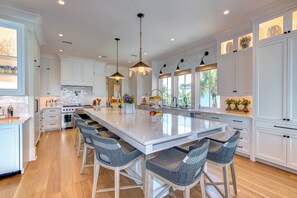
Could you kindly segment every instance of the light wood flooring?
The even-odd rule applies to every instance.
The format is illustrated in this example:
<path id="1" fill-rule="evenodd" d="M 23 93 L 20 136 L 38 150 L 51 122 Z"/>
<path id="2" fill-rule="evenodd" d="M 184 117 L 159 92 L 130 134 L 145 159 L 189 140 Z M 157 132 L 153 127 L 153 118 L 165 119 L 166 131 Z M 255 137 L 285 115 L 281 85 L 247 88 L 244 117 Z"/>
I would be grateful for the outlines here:
<path id="1" fill-rule="evenodd" d="M 38 146 L 37 155 L 37 160 L 29 163 L 24 175 L 18 175 L 0 180 L 0 198 L 21 197 L 27 198 L 51 197 L 90 198 L 92 186 L 93 172 L 92 168 L 86 168 L 83 175 L 78 174 L 81 164 L 81 158 L 77 158 L 73 142 L 75 131 L 73 130 L 47 132 L 42 136 Z M 250 198 L 263 197 L 268 198 L 297 197 L 297 175 L 284 171 L 259 163 L 254 163 L 243 157 L 235 156 L 235 167 L 239 192 L 237 197 L 246 198 Z M 101 167 L 98 187 L 113 187 L 113 172 L 105 169 Z M 141 189 L 133 189 L 131 190 L 125 190 L 121 191 L 120 196 L 124 198 L 139 198 L 143 197 Z M 208 169 L 210 176 L 215 177 L 217 181 L 222 177 L 222 170 L 209 164 Z M 208 196 L 216 198 L 220 196 L 212 186 L 208 186 L 207 189 Z M 198 186 L 191 189 L 191 197 L 201 197 L 199 188 Z M 109 198 L 113 197 L 113 193 L 97 193 L 97 197 Z M 121 185 L 134 184 L 128 179 L 121 177 Z M 182 192 L 176 192 L 177 197 L 182 197 Z"/>

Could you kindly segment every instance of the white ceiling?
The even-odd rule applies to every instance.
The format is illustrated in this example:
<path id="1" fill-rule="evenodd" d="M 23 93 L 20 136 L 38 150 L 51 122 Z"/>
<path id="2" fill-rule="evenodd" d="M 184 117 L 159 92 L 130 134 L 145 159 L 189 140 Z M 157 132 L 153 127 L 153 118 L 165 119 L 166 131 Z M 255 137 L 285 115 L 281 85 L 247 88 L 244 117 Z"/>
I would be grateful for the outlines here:
<path id="1" fill-rule="evenodd" d="M 144 56 L 144 60 L 151 60 L 205 39 L 210 37 L 216 33 L 223 31 L 249 21 L 244 17 L 251 12 L 277 1 L 278 0 L 65 0 L 65 6 L 58 5 L 57 0 L 1 0 L 1 4 L 41 15 L 44 24 L 42 24 L 45 37 L 47 43 L 42 48 L 42 52 L 58 54 L 60 49 L 63 49 L 62 54 L 90 58 L 97 58 L 101 54 L 109 57 L 101 60 L 115 65 L 116 55 L 116 46 L 115 37 L 122 39 L 119 43 L 119 65 L 130 66 L 139 60 L 129 54 L 139 54 L 139 20 L 136 15 L 142 11 L 145 15 L 143 22 L 143 51 L 149 54 Z M 62 44 L 61 40 L 72 41 L 73 45 Z M 222 12 L 227 9 L 230 10 L 230 14 L 225 16 Z M 57 35 L 60 33 L 64 35 L 62 38 Z M 169 41 L 172 38 L 176 38 L 174 42 Z M 283 2 L 287 2 L 291 0 L 280 0 Z M 127 63 L 130 59 L 133 63 Z"/>

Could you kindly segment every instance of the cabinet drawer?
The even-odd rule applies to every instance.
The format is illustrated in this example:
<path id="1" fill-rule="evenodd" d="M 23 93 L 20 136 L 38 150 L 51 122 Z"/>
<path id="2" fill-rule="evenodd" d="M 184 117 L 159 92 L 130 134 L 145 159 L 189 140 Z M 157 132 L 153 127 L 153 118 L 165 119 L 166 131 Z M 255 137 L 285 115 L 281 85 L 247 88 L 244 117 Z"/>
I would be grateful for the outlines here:
<path id="1" fill-rule="evenodd" d="M 61 112 L 61 110 L 57 108 L 58 109 L 45 109 L 43 110 L 43 114 L 60 114 Z"/>
<path id="2" fill-rule="evenodd" d="M 45 128 L 45 130 L 50 129 L 56 128 L 60 128 L 60 123 L 54 122 L 47 122 L 49 123 L 44 123 L 43 128 Z"/>
<path id="3" fill-rule="evenodd" d="M 61 117 L 60 114 L 47 114 L 45 115 L 44 115 L 43 119 L 46 120 L 60 120 Z"/>
<path id="4" fill-rule="evenodd" d="M 225 116 L 222 116 L 217 114 L 213 114 L 203 113 L 203 118 L 207 120 L 222 122 L 226 122 L 227 120 Z"/>
<path id="5" fill-rule="evenodd" d="M 237 147 L 236 152 L 245 153 L 246 154 L 250 154 L 250 148 L 249 144 L 242 141 L 239 141 Z"/>
<path id="6" fill-rule="evenodd" d="M 232 117 L 228 118 L 228 123 L 229 123 L 233 125 L 251 125 L 251 121 L 250 119 L 246 119 L 238 117 Z"/>
<path id="7" fill-rule="evenodd" d="M 249 133 L 249 129 L 245 127 L 239 126 L 228 125 L 227 129 L 231 131 L 235 131 L 234 132 L 236 131 L 240 131 L 242 133 Z"/>
<path id="8" fill-rule="evenodd" d="M 297 126 L 291 125 L 290 125 L 287 123 L 276 123 L 261 121 L 256 121 L 255 123 L 255 127 L 258 128 L 267 128 L 275 130 L 280 130 L 290 132 L 296 132 L 297 134 Z"/>

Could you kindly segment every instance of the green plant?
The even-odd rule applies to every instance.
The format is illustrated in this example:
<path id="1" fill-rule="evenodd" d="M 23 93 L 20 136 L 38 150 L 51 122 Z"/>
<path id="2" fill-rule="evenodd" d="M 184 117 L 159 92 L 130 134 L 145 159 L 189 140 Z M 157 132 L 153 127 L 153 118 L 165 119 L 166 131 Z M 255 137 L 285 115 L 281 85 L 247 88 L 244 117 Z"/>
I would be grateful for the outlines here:
<path id="1" fill-rule="evenodd" d="M 234 100 L 233 103 L 236 107 L 237 106 L 243 103 L 242 102 L 239 98 L 239 100 Z"/>
<path id="2" fill-rule="evenodd" d="M 251 103 L 251 101 L 246 99 L 243 99 L 241 103 L 241 104 L 245 106 L 249 106 Z"/>
<path id="3" fill-rule="evenodd" d="M 226 99 L 225 102 L 225 104 L 230 105 L 234 103 L 234 100 L 232 99 Z"/>

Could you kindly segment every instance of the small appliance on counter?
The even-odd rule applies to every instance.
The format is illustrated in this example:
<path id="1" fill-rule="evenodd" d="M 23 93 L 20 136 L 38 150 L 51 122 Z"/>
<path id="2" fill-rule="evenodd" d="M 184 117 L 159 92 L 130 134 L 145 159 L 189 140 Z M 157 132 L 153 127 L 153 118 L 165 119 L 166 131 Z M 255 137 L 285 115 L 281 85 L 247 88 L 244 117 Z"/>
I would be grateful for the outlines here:
<path id="1" fill-rule="evenodd" d="M 12 118 L 13 116 L 14 109 L 13 109 L 12 105 L 9 105 L 7 109 L 8 117 L 8 118 Z"/>

